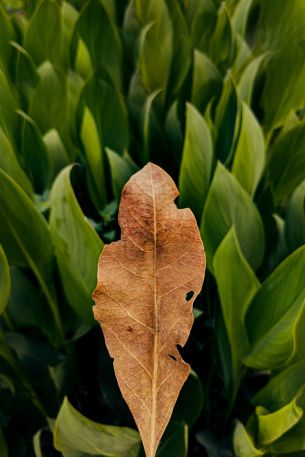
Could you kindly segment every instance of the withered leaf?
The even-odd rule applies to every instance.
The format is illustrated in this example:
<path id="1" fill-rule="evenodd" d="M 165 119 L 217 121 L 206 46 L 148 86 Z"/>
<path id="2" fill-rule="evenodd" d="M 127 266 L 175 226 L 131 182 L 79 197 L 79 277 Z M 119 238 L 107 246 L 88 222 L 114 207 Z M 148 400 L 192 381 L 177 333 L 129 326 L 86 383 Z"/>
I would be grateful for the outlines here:
<path id="1" fill-rule="evenodd" d="M 188 338 L 193 322 L 192 305 L 202 286 L 205 269 L 205 254 L 195 219 L 190 209 L 177 209 L 174 201 L 179 193 L 174 183 L 167 173 L 154 164 L 150 163 L 132 177 L 123 189 L 119 212 L 119 221 L 121 229 L 121 240 L 105 246 L 99 260 L 98 273 L 98 284 L 94 294 L 94 315 L 101 325 L 109 352 L 114 361 L 115 372 L 121 392 L 131 411 L 138 427 L 147 457 L 154 457 L 162 435 L 168 423 L 181 388 L 189 375 L 190 367 L 181 358 L 177 345 L 184 346 Z"/>

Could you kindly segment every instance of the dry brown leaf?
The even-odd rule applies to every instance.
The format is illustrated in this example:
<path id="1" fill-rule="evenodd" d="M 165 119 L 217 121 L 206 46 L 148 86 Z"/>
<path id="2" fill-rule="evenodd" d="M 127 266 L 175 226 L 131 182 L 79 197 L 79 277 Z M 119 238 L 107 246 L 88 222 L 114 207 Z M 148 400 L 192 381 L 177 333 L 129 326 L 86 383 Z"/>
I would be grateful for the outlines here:
<path id="1" fill-rule="evenodd" d="M 202 243 L 195 219 L 190 209 L 177 209 L 174 201 L 179 193 L 174 183 L 167 173 L 154 164 L 149 163 L 131 178 L 124 188 L 119 209 L 119 221 L 121 229 L 121 240 L 105 246 L 99 260 L 98 273 L 98 284 L 94 294 L 95 305 L 94 316 L 100 322 L 109 352 L 114 361 L 114 369 L 122 394 L 130 409 L 138 427 L 147 457 L 154 457 L 161 438 L 168 423 L 181 388 L 189 375 L 190 367 L 181 358 L 177 345 L 184 346 L 188 338 L 193 322 L 192 305 L 202 286 L 205 269 L 205 257 Z"/>

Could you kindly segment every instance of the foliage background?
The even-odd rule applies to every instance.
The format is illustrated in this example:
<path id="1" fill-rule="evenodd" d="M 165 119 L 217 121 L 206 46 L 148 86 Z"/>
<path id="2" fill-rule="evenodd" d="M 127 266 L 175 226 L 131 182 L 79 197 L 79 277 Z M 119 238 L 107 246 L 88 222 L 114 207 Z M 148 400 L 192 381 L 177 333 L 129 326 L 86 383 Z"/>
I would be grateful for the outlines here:
<path id="1" fill-rule="evenodd" d="M 305 292 L 305 129 L 304 118 L 305 82 L 305 5 L 303 0 L 99 0 L 62 2 L 55 0 L 0 2 L 0 251 L 0 457 L 35 457 L 138 456 L 143 454 L 134 422 L 119 392 L 101 332 L 92 317 L 91 295 L 96 283 L 96 264 L 103 245 L 119 238 L 117 211 L 121 189 L 131 174 L 150 160 L 160 165 L 177 181 L 181 194 L 179 205 L 193 208 L 206 247 L 208 267 L 204 288 L 194 307 L 195 323 L 183 355 L 193 370 L 181 393 L 170 424 L 159 449 L 158 457 L 208 456 L 213 457 L 254 457 L 264 455 L 303 455 L 305 448 L 305 359 L 304 346 Z"/>

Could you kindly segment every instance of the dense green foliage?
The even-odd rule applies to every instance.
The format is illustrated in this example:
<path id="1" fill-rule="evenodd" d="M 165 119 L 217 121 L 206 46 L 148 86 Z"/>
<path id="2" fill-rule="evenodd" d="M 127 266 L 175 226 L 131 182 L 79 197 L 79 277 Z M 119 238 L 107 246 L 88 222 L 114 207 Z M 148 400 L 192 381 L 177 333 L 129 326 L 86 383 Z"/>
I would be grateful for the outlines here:
<path id="1" fill-rule="evenodd" d="M 203 291 L 195 303 L 195 324 L 182 356 L 194 369 L 182 391 L 157 457 L 218 456 L 305 455 L 305 124 L 305 0 L 96 0 L 63 2 L 59 0 L 0 2 L 0 437 L 0 457 L 81 457 L 94 456 L 141 457 L 143 453 L 135 424 L 119 392 L 100 329 L 93 320 L 91 295 L 95 286 L 97 260 L 104 244 L 118 239 L 117 210 L 121 189 L 132 173 L 150 160 L 162 166 L 177 181 L 181 194 L 178 205 L 191 207 L 196 216 L 206 248 L 208 269 Z"/>

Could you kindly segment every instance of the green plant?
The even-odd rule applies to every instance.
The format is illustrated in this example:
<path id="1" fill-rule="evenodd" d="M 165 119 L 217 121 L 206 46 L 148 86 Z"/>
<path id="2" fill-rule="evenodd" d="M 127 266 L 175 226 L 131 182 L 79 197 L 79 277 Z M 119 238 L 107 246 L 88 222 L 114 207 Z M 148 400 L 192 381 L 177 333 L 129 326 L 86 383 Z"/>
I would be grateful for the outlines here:
<path id="1" fill-rule="evenodd" d="M 194 304 L 195 323 L 182 356 L 193 369 L 181 392 L 157 456 L 166 457 L 235 455 L 239 457 L 304 453 L 305 365 L 304 343 L 305 295 L 305 227 L 304 204 L 305 187 L 304 118 L 305 92 L 305 12 L 303 0 L 186 0 L 98 0 L 65 2 L 52 0 L 10 2 L 0 3 L 0 245 L 0 451 L 1 457 L 35 457 L 140 456 L 144 455 L 134 423 L 118 389 L 102 336 L 93 318 L 91 294 L 96 284 L 96 265 L 103 245 L 119 238 L 117 211 L 121 190 L 131 175 L 150 160 L 164 168 L 179 185 L 181 207 L 189 206 L 195 214 L 206 249 L 208 270 L 203 290 Z"/>

